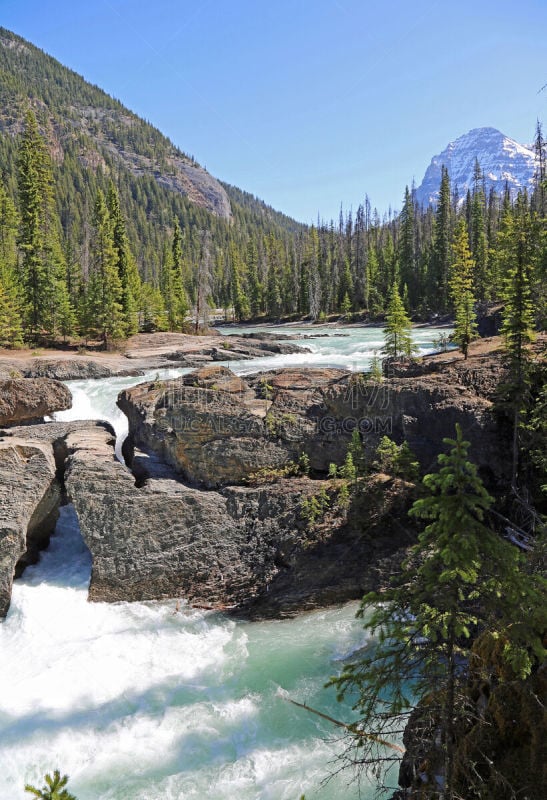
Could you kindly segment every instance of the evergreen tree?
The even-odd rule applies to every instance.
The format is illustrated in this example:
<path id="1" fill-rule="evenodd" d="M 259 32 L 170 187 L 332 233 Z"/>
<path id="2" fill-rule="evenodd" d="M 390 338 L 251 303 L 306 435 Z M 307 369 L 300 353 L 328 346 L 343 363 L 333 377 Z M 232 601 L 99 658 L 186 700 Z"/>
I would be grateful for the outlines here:
<path id="1" fill-rule="evenodd" d="M 534 317 L 531 293 L 531 275 L 534 256 L 534 223 L 529 211 L 526 196 L 521 194 L 517 199 L 510 226 L 503 238 L 503 259 L 505 270 L 503 285 L 503 298 L 505 302 L 503 314 L 502 334 L 504 338 L 509 372 L 509 378 L 504 388 L 506 401 L 511 411 L 513 433 L 512 456 L 512 484 L 516 489 L 519 458 L 519 432 L 521 420 L 529 401 L 529 376 L 532 357 L 528 346 L 534 339 L 533 327 Z"/>
<path id="2" fill-rule="evenodd" d="M 146 332 L 164 331 L 169 329 L 169 320 L 162 294 L 160 290 L 147 282 L 143 282 L 141 286 L 141 315 L 140 328 Z"/>
<path id="3" fill-rule="evenodd" d="M 101 338 L 106 349 L 112 340 L 124 338 L 126 325 L 122 303 L 123 292 L 117 265 L 117 254 L 113 237 L 113 230 L 104 195 L 100 189 L 97 194 L 94 212 L 90 265 L 91 269 L 87 289 L 87 320 L 91 327 L 90 331 Z"/>
<path id="4" fill-rule="evenodd" d="M 138 332 L 138 318 L 137 309 L 140 296 L 140 279 L 135 261 L 130 250 L 125 221 L 121 211 L 118 192 L 112 180 L 109 185 L 107 197 L 107 205 L 112 231 L 113 244 L 116 254 L 116 265 L 121 285 L 121 303 L 124 320 L 125 334 L 129 336 Z"/>
<path id="5" fill-rule="evenodd" d="M 175 217 L 172 243 L 170 248 L 164 243 L 160 272 L 160 287 L 165 306 L 169 329 L 175 331 L 183 330 L 188 308 L 187 296 L 184 288 L 183 279 L 182 232 L 178 221 Z"/>
<path id="6" fill-rule="evenodd" d="M 256 245 L 253 239 L 249 239 L 247 246 L 246 259 L 248 274 L 250 312 L 253 317 L 257 317 L 260 313 L 262 309 L 263 295 L 263 288 L 259 280 L 258 267 L 258 254 Z"/>
<path id="7" fill-rule="evenodd" d="M 478 336 L 477 330 L 476 315 L 474 311 L 474 299 L 472 291 L 474 264 L 469 247 L 467 227 L 463 216 L 457 225 L 453 247 L 453 260 L 450 283 L 450 291 L 456 312 L 455 327 L 453 338 L 462 351 L 467 360 L 469 344 Z"/>
<path id="8" fill-rule="evenodd" d="M 45 780 L 45 785 L 41 790 L 28 784 L 25 787 L 25 792 L 29 793 L 42 800 L 76 800 L 76 798 L 65 789 L 68 782 L 68 775 L 61 777 L 59 770 L 55 770 L 52 776 L 46 773 Z"/>
<path id="9" fill-rule="evenodd" d="M 400 217 L 400 233 L 398 257 L 401 281 L 405 287 L 406 286 L 409 294 L 408 300 L 410 308 L 415 308 L 417 300 L 416 290 L 418 288 L 416 279 L 417 275 L 416 237 L 415 226 L 415 215 L 414 202 L 407 185 L 405 189 L 405 195 Z M 408 290 L 409 286 L 412 290 Z"/>
<path id="10" fill-rule="evenodd" d="M 243 264 L 237 248 L 232 242 L 229 253 L 231 270 L 231 297 L 235 318 L 239 321 L 247 319 L 250 314 L 250 304 L 242 286 L 242 280 Z"/>
<path id="11" fill-rule="evenodd" d="M 209 231 L 202 231 L 200 235 L 201 245 L 196 277 L 195 299 L 195 333 L 197 334 L 199 330 L 200 318 L 202 322 L 205 330 L 207 328 L 208 322 L 209 301 L 211 296 L 211 290 L 212 270 L 213 264 L 211 250 L 211 236 Z"/>
<path id="12" fill-rule="evenodd" d="M 450 245 L 451 241 L 452 219 L 450 181 L 447 169 L 443 165 L 438 204 L 435 219 L 435 224 L 433 240 L 432 261 L 429 278 L 430 305 L 434 308 L 439 308 L 445 312 L 448 307 L 448 285 L 451 257 Z"/>
<path id="13" fill-rule="evenodd" d="M 23 341 L 23 335 L 22 322 L 17 302 L 11 290 L 3 285 L 0 279 L 0 347 L 16 347 L 22 345 Z"/>
<path id="14" fill-rule="evenodd" d="M 427 495 L 415 502 L 410 515 L 429 521 L 402 570 L 388 590 L 367 594 L 358 613 L 371 637 L 371 644 L 330 683 L 337 687 L 339 700 L 347 694 L 357 697 L 352 708 L 359 713 L 359 721 L 350 727 L 359 764 L 372 764 L 380 777 L 394 761 L 392 738 L 399 736 L 408 714 L 414 710 L 424 734 L 409 742 L 406 757 L 412 764 L 433 758 L 432 772 L 440 776 L 440 784 L 422 784 L 423 796 L 457 800 L 462 796 L 454 778 L 456 732 L 476 718 L 475 707 L 467 700 L 465 668 L 472 632 L 480 622 L 487 622 L 494 632 L 504 633 L 506 657 L 516 675 L 527 676 L 536 660 L 545 658 L 541 638 L 546 620 L 540 597 L 546 582 L 524 574 L 518 550 L 489 529 L 484 517 L 492 502 L 467 454 L 469 446 L 457 425 L 456 440 L 444 439 L 451 452 L 439 456 L 440 470 L 422 479 Z M 467 790 L 480 790 L 481 771 L 469 764 Z M 500 614 L 499 597 L 505 600 Z"/>
<path id="15" fill-rule="evenodd" d="M 486 202 L 482 183 L 483 175 L 477 159 L 474 170 L 474 186 L 471 204 L 471 222 L 470 229 L 473 261 L 475 265 L 475 275 L 474 286 L 478 299 L 482 301 L 489 299 L 492 287 L 489 279 L 488 246 L 486 234 L 485 207 Z"/>
<path id="16" fill-rule="evenodd" d="M 64 264 L 59 241 L 58 220 L 56 216 L 51 159 L 44 140 L 40 134 L 35 116 L 29 111 L 26 116 L 25 129 L 20 141 L 18 156 L 18 178 L 20 213 L 19 247 L 22 253 L 21 272 L 21 281 L 24 293 L 26 327 L 31 337 L 36 338 L 45 333 L 55 335 L 61 321 L 57 312 L 59 295 L 65 300 Z"/>
<path id="17" fill-rule="evenodd" d="M 384 348 L 382 352 L 389 357 L 397 358 L 401 356 L 410 357 L 416 348 L 412 341 L 411 326 L 411 322 L 406 313 L 396 284 L 393 284 L 386 317 L 386 323 L 384 333 Z"/>

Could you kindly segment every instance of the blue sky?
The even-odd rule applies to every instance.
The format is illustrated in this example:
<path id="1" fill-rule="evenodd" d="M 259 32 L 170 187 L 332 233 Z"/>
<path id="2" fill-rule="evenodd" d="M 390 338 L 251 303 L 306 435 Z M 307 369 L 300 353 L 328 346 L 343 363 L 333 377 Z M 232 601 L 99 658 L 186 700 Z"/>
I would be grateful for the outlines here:
<path id="1" fill-rule="evenodd" d="M 461 0 L 447 3 L 440 0 L 205 0 L 91 0 L 0 0 L 0 24 L 28 39 L 117 98 L 160 129 L 216 176 L 255 194 L 278 209 L 305 222 L 338 216 L 340 205 L 355 209 L 367 194 L 379 211 L 400 207 L 405 184 L 420 181 L 431 157 L 450 141 L 474 127 L 491 126 L 524 143 L 532 140 L 536 118 L 547 121 L 547 89 L 538 93 L 547 80 L 547 0 Z"/>

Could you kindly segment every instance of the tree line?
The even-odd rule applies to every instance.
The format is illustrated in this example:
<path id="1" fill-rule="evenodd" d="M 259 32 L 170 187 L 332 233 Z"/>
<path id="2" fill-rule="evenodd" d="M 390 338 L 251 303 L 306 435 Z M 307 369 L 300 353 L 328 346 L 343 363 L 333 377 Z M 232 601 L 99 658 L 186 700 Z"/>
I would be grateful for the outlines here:
<path id="1" fill-rule="evenodd" d="M 435 315 L 454 314 L 456 322 L 456 339 L 465 353 L 476 332 L 476 314 L 491 302 L 520 303 L 515 290 L 533 297 L 533 326 L 544 326 L 547 312 L 547 256 L 545 166 L 545 144 L 539 122 L 536 133 L 538 172 L 534 192 L 523 191 L 513 201 L 508 190 L 500 197 L 491 191 L 487 198 L 478 161 L 473 187 L 462 200 L 451 190 L 449 174 L 443 167 L 437 208 L 417 206 L 413 191 L 406 189 L 401 213 L 380 218 L 367 199 L 354 215 L 341 213 L 338 220 L 292 230 L 246 222 L 242 205 L 231 224 L 197 210 L 195 220 L 175 213 L 168 223 L 156 226 L 156 237 L 139 256 L 139 233 L 122 206 L 123 180 L 97 180 L 85 209 L 73 213 L 74 190 L 67 195 L 66 180 L 78 178 L 69 165 L 55 166 L 47 139 L 32 112 L 28 111 L 15 150 L 15 183 L 6 165 L 0 189 L 0 344 L 15 347 L 24 340 L 50 340 L 75 336 L 110 343 L 142 330 L 189 330 L 189 316 L 205 325 L 210 307 L 223 307 L 227 319 L 242 320 L 296 316 L 320 320 L 332 315 L 363 315 L 382 320 L 396 292 L 406 314 L 417 320 L 429 320 Z M 154 215 L 153 198 L 144 193 L 136 202 L 146 206 L 148 218 Z"/>

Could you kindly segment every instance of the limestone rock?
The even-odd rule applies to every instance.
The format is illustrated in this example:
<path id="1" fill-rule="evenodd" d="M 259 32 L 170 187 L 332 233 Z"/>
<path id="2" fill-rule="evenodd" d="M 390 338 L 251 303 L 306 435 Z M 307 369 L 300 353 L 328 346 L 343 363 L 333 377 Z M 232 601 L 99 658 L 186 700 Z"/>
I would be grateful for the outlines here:
<path id="1" fill-rule="evenodd" d="M 33 379 L 9 378 L 0 380 L 0 427 L 8 426 L 39 419 L 58 411 L 70 408 L 72 404 L 72 397 L 68 388 L 58 381 L 47 379 Z"/>
<path id="2" fill-rule="evenodd" d="M 52 451 L 47 444 L 33 443 L 13 437 L 0 440 L 0 617 L 4 617 L 9 609 L 13 577 L 28 564 L 36 560 L 38 552 L 47 542 L 56 522 L 60 497 L 60 487 L 56 477 L 56 469 Z"/>
<path id="3" fill-rule="evenodd" d="M 365 380 L 362 376 L 336 369 L 289 369 L 269 372 L 243 380 L 224 368 L 211 366 L 172 381 L 143 384 L 120 393 L 118 404 L 128 417 L 131 441 L 137 446 L 157 453 L 187 479 L 211 487 L 244 482 L 254 473 L 264 468 L 276 469 L 307 452 L 314 472 L 326 474 L 331 462 L 342 464 L 354 427 L 360 430 L 369 457 L 386 434 L 399 442 L 406 438 L 425 469 L 435 468 L 437 455 L 443 448 L 443 438 L 453 436 L 457 422 L 471 443 L 470 457 L 496 478 L 503 474 L 504 467 L 490 401 L 480 397 L 465 385 L 448 383 L 441 375 L 395 378 L 379 383 Z"/>
<path id="4" fill-rule="evenodd" d="M 301 496 L 314 490 L 313 482 L 304 478 L 290 487 L 280 483 L 277 487 L 238 489 L 223 494 L 213 491 L 201 491 L 181 483 L 167 467 L 155 461 L 148 465 L 148 475 L 142 473 L 139 489 L 130 471 L 114 459 L 112 436 L 105 430 L 72 432 L 66 439 L 68 458 L 65 480 L 68 494 L 77 512 L 83 537 L 92 554 L 93 564 L 89 596 L 91 600 L 142 600 L 166 597 L 184 597 L 193 603 L 216 607 L 237 606 L 262 591 L 279 569 L 279 548 L 298 544 L 302 524 L 298 516 Z"/>

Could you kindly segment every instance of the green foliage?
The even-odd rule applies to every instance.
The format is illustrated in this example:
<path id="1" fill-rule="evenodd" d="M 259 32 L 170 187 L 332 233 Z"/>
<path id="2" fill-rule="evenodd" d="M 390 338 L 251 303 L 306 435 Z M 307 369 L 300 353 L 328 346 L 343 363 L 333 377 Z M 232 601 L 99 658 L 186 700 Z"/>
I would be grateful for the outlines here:
<path id="1" fill-rule="evenodd" d="M 353 482 L 357 479 L 357 470 L 354 463 L 352 453 L 348 451 L 343 464 L 340 468 L 340 476 L 346 480 Z"/>
<path id="2" fill-rule="evenodd" d="M 307 453 L 303 452 L 300 456 L 298 463 L 299 468 L 301 475 L 309 475 L 310 469 L 310 459 Z"/>
<path id="3" fill-rule="evenodd" d="M 76 798 L 65 789 L 68 782 L 68 776 L 66 775 L 61 777 L 59 770 L 55 770 L 53 775 L 45 774 L 45 785 L 40 789 L 28 784 L 25 787 L 25 792 L 33 795 L 41 800 L 76 800 Z"/>
<path id="4" fill-rule="evenodd" d="M 120 289 L 121 325 L 114 321 L 124 336 L 134 332 L 138 324 L 147 329 L 165 327 L 156 297 L 151 311 L 151 289 L 141 293 L 142 282 L 161 291 L 168 328 L 183 331 L 188 310 L 192 305 L 199 320 L 193 325 L 206 327 L 209 304 L 233 310 L 237 319 L 260 316 L 307 315 L 320 321 L 335 313 L 367 312 L 371 318 L 384 314 L 389 303 L 387 355 L 408 355 L 412 348 L 405 308 L 425 320 L 434 312 L 448 312 L 458 218 L 467 220 L 474 266 L 471 293 L 479 300 L 499 300 L 502 281 L 514 259 L 509 255 L 518 235 L 513 223 L 519 215 L 518 205 L 492 197 L 486 203 L 478 170 L 473 191 L 456 209 L 447 172 L 443 168 L 437 210 L 416 207 L 411 191 L 405 190 L 401 215 L 382 221 L 368 201 L 338 220 L 307 227 L 275 211 L 246 192 L 224 184 L 231 206 L 230 220 L 203 208 L 175 188 L 183 167 L 199 168 L 194 159 L 181 152 L 162 134 L 118 102 L 4 28 L 0 50 L 0 161 L 4 178 L 0 192 L 0 282 L 7 287 L 1 264 L 8 263 L 26 338 L 64 335 L 105 336 L 94 315 L 96 304 L 90 236 L 96 197 L 100 189 L 107 201 Z M 545 233 L 545 190 L 539 177 L 532 197 L 521 200 L 531 214 L 533 257 L 529 263 L 529 280 L 536 302 L 535 325 L 547 318 L 547 237 Z M 469 297 L 462 298 L 456 326 L 463 346 L 473 332 Z M 393 308 L 393 286 L 403 290 L 403 300 Z M 24 134 L 17 140 L 10 134 L 24 127 Z M 374 366 L 374 378 L 380 379 L 380 370 Z"/>
<path id="5" fill-rule="evenodd" d="M 401 356 L 410 357 L 416 350 L 416 346 L 413 344 L 411 330 L 411 322 L 408 317 L 398 291 L 397 285 L 394 283 L 392 287 L 387 313 L 384 334 L 384 348 L 382 352 L 389 357 L 397 358 Z"/>
<path id="6" fill-rule="evenodd" d="M 330 479 L 334 479 L 338 477 L 338 466 L 334 463 L 331 462 L 329 465 L 328 472 L 328 476 Z"/>
<path id="7" fill-rule="evenodd" d="M 472 291 L 473 283 L 473 274 L 475 265 L 469 249 L 467 225 L 462 217 L 456 229 L 453 247 L 453 257 L 452 272 L 450 282 L 450 294 L 456 310 L 455 326 L 453 338 L 461 350 L 467 360 L 469 344 L 478 337 L 476 317 L 474 309 L 474 299 Z"/>
<path id="8" fill-rule="evenodd" d="M 378 353 L 375 349 L 373 356 L 371 360 L 370 369 L 370 375 L 374 381 L 383 381 L 383 375 L 381 361 L 379 357 Z"/>
<path id="9" fill-rule="evenodd" d="M 337 505 L 341 510 L 345 511 L 349 508 L 350 502 L 350 496 L 349 489 L 347 483 L 343 483 L 340 487 L 338 491 L 337 498 Z"/>
<path id="10" fill-rule="evenodd" d="M 366 471 L 366 462 L 365 451 L 358 427 L 354 428 L 347 452 L 351 455 L 353 465 L 355 470 L 356 476 L 364 475 Z"/>
<path id="11" fill-rule="evenodd" d="M 21 316 L 19 310 L 17 299 L 14 292 L 7 287 L 4 287 L 0 280 L 0 347 L 17 347 L 22 345 L 22 336 L 23 330 Z"/>
<path id="12" fill-rule="evenodd" d="M 545 659 L 541 638 L 547 622 L 544 601 L 545 581 L 524 573 L 518 551 L 486 526 L 484 517 L 492 502 L 467 454 L 469 443 L 464 441 L 458 425 L 455 440 L 445 439 L 450 452 L 439 456 L 439 472 L 424 477 L 425 496 L 415 502 L 410 515 L 428 522 L 403 569 L 386 591 L 366 594 L 358 614 L 371 637 L 370 645 L 329 682 L 337 688 L 339 700 L 351 693 L 359 720 L 351 726 L 358 763 L 374 765 L 380 778 L 393 760 L 393 752 L 380 744 L 399 735 L 407 713 L 418 707 L 423 734 L 408 745 L 407 758 L 435 758 L 434 773 L 444 775 L 444 799 L 453 800 L 460 796 L 454 786 L 454 752 L 456 731 L 475 718 L 467 693 L 466 663 L 471 638 L 478 625 L 488 624 L 493 632 L 506 637 L 505 655 L 519 676 L 528 675 L 534 661 Z M 470 766 L 468 788 L 480 786 L 481 775 Z"/>
<path id="13" fill-rule="evenodd" d="M 330 500 L 324 486 L 319 492 L 303 499 L 300 505 L 300 514 L 303 520 L 307 521 L 307 526 L 310 530 L 320 518 L 321 519 L 330 506 Z"/>
<path id="14" fill-rule="evenodd" d="M 537 230 L 524 197 L 519 196 L 512 217 L 506 221 L 506 226 L 501 236 L 502 244 L 503 293 L 505 304 L 503 315 L 502 334 L 505 340 L 506 356 L 509 373 L 508 380 L 500 390 L 504 397 L 504 403 L 512 418 L 513 437 L 512 456 L 513 463 L 512 476 L 513 487 L 516 487 L 519 466 L 520 430 L 524 415 L 529 402 L 530 374 L 532 359 L 529 347 L 534 338 L 533 326 L 534 318 L 531 289 Z"/>
<path id="15" fill-rule="evenodd" d="M 415 482 L 419 476 L 419 463 L 405 440 L 400 446 L 387 436 L 383 436 L 378 445 L 374 465 L 378 470 L 388 474 L 394 475 L 410 482 Z"/>
<path id="16" fill-rule="evenodd" d="M 247 481 L 250 485 L 260 485 L 275 482 L 281 479 L 297 476 L 300 470 L 299 465 L 290 460 L 285 466 L 277 468 L 270 468 L 268 467 L 262 468 L 252 473 L 248 476 Z"/>
<path id="17" fill-rule="evenodd" d="M 88 324 L 88 332 L 101 338 L 106 348 L 112 340 L 122 339 L 127 331 L 127 324 L 122 303 L 123 290 L 118 269 L 118 255 L 114 241 L 112 222 L 103 192 L 99 189 L 96 199 L 94 212 L 91 249 L 91 259 L 89 280 L 86 290 L 86 320 Z"/>

